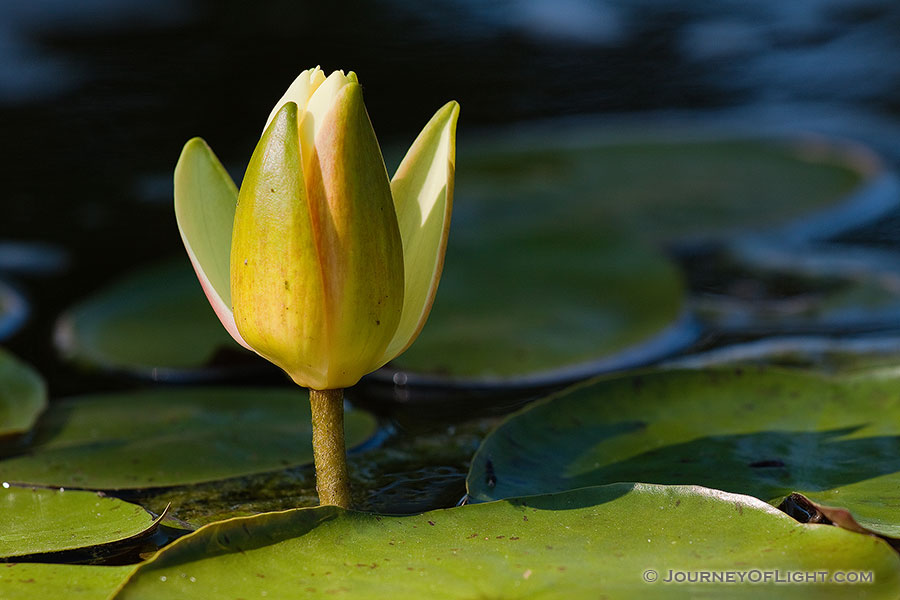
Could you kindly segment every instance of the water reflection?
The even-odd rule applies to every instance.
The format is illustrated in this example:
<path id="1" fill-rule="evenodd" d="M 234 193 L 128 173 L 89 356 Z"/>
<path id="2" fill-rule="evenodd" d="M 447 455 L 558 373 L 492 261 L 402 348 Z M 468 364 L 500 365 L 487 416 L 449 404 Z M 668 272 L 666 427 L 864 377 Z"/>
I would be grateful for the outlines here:
<path id="1" fill-rule="evenodd" d="M 900 53 L 900 6 L 889 0 L 814 0 L 710 3 L 687 0 L 600 0 L 509 0 L 487 3 L 471 0 L 447 0 L 427 5 L 397 0 L 391 3 L 449 37 L 457 27 L 484 39 L 520 39 L 545 46 L 527 59 L 534 64 L 551 51 L 548 47 L 561 44 L 572 50 L 563 64 L 577 63 L 584 73 L 572 80 L 579 88 L 592 81 L 598 71 L 609 69 L 631 72 L 638 86 L 642 67 L 654 71 L 651 64 L 642 64 L 642 54 L 668 72 L 669 78 L 653 78 L 658 92 L 668 98 L 670 104 L 685 105 L 669 94 L 678 90 L 689 97 L 691 88 L 709 88 L 720 101 L 726 97 L 728 102 L 809 100 L 820 101 L 864 100 L 896 106 L 890 99 L 897 91 L 900 78 L 900 61 L 886 59 Z M 553 67 L 541 75 L 553 80 L 561 71 Z M 641 108 L 650 99 L 638 100 L 625 109 Z M 623 55 L 615 51 L 626 47 L 631 51 Z M 649 48 L 646 56 L 637 48 Z M 615 93 L 628 94 L 620 88 Z"/>
<path id="2" fill-rule="evenodd" d="M 27 2 L 0 2 L 0 103 L 21 103 L 53 97 L 72 90 L 82 83 L 93 65 L 83 63 L 67 53 L 58 51 L 47 39 L 64 34 L 83 35 L 86 31 L 95 35 L 125 27 L 154 24 L 176 24 L 186 11 L 187 5 L 176 0 L 157 0 L 153 2 L 110 0 L 84 0 L 77 2 L 62 0 L 31 0 Z"/>

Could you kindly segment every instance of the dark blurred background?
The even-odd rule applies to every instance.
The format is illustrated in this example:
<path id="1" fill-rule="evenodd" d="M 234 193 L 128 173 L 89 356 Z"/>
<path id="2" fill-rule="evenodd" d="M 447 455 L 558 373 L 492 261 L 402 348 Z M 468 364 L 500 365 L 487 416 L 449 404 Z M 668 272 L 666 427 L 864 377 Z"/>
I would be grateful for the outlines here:
<path id="1" fill-rule="evenodd" d="M 687 0 L 476 0 L 323 2 L 207 0 L 0 0 L 0 163 L 3 175 L 0 242 L 46 241 L 61 250 L 69 265 L 64 275 L 29 282 L 35 315 L 51 316 L 123 269 L 181 251 L 171 203 L 171 173 L 184 141 L 197 134 L 206 138 L 238 180 L 272 105 L 300 70 L 319 64 L 326 70 L 354 69 L 359 75 L 375 130 L 384 144 L 406 145 L 437 108 L 451 98 L 461 103 L 460 137 L 488 128 L 548 117 L 669 111 L 716 112 L 737 108 L 770 111 L 787 119 L 846 113 L 884 135 L 900 109 L 900 6 L 895 0 L 772 0 L 703 2 Z M 45 352 L 52 318 L 39 317 L 31 325 L 33 335 L 18 336 L 12 345 L 28 358 Z"/>

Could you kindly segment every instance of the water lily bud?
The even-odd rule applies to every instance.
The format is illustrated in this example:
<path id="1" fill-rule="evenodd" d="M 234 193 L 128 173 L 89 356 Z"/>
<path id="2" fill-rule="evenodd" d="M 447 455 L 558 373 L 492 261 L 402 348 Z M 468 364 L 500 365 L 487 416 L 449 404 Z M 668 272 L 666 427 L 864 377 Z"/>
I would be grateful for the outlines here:
<path id="1" fill-rule="evenodd" d="M 238 342 L 283 368 L 298 384 L 315 389 L 346 388 L 404 351 L 421 331 L 434 299 L 443 263 L 452 206 L 457 104 L 451 101 L 437 112 L 416 140 L 390 181 L 355 73 L 334 72 L 328 77 L 318 68 L 302 72 L 272 111 L 247 168 L 239 193 L 209 147 L 199 137 L 187 142 L 175 172 L 175 208 L 181 235 L 202 285 L 223 325 Z"/>

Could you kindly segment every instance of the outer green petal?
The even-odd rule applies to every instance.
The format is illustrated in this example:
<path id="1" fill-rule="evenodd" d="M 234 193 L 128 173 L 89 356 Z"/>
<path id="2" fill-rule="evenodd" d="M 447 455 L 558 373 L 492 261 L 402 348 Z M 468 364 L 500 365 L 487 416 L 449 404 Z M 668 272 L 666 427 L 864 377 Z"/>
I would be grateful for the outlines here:
<path id="1" fill-rule="evenodd" d="M 250 348 L 236 328 L 231 306 L 230 277 L 230 259 L 232 230 L 238 193 L 233 181 L 205 141 L 200 138 L 192 138 L 184 147 L 175 169 L 174 185 L 175 212 L 180 233 L 188 254 L 205 293 L 221 322 L 236 341 L 245 347 Z"/>
<path id="2" fill-rule="evenodd" d="M 455 101 L 451 101 L 438 110 L 416 139 L 392 179 L 391 186 L 403 244 L 405 276 L 404 304 L 400 324 L 383 357 L 382 364 L 394 358 L 408 348 L 416 338 L 424 325 L 434 300 L 443 265 L 451 217 L 455 167 L 455 140 L 459 106 Z"/>
<path id="3" fill-rule="evenodd" d="M 316 126 L 315 148 L 306 177 L 312 218 L 325 283 L 330 357 L 328 387 L 347 387 L 356 383 L 360 377 L 380 366 L 380 360 L 399 323 L 404 293 L 402 244 L 388 179 L 380 149 L 363 103 L 361 88 L 358 83 L 349 82 L 340 89 L 330 110 Z"/>
<path id="4" fill-rule="evenodd" d="M 315 245 L 300 158 L 301 154 L 297 125 L 297 105 L 291 101 L 280 109 L 260 140 L 252 156 L 240 191 L 235 220 L 231 258 L 231 288 L 236 323 L 242 335 L 257 352 L 289 373 L 298 384 L 310 387 L 320 387 L 324 384 L 328 356 L 325 330 L 322 276 Z"/>

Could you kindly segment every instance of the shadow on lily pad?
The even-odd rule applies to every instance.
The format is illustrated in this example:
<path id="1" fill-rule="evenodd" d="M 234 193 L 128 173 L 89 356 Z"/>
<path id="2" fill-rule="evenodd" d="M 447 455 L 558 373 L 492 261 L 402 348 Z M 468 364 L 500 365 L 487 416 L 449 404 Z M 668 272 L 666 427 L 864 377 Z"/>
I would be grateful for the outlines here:
<path id="1" fill-rule="evenodd" d="M 692 597 L 702 593 L 731 594 L 738 592 L 752 596 L 817 598 L 842 591 L 824 580 L 816 584 L 792 586 L 770 584 L 752 587 L 707 584 L 663 585 L 668 569 L 724 571 L 749 568 L 788 571 L 855 569 L 873 572 L 875 584 L 853 589 L 878 598 L 893 598 L 900 589 L 900 559 L 884 541 L 833 527 L 800 524 L 757 499 L 694 486 L 664 486 L 622 483 L 550 495 L 459 507 L 403 517 L 346 511 L 333 507 L 294 510 L 216 522 L 178 540 L 136 569 L 113 598 L 121 600 L 169 597 L 188 599 L 218 597 L 295 597 L 300 589 L 304 598 L 351 597 L 355 599 L 398 597 L 445 598 L 499 597 L 585 598 Z M 658 583 L 647 575 L 664 576 Z"/>
<path id="2" fill-rule="evenodd" d="M 818 504 L 848 509 L 862 526 L 888 537 L 900 537 L 900 507 L 895 490 L 900 483 L 900 420 L 891 416 L 900 411 L 900 386 L 895 375 L 829 378 L 807 373 L 756 369 L 724 369 L 705 371 L 667 371 L 597 381 L 532 406 L 511 417 L 486 438 L 473 460 L 467 483 L 472 498 L 481 500 L 550 492 L 618 481 L 636 480 L 668 484 L 698 484 L 733 492 L 750 494 L 776 504 L 792 492 L 800 492 Z"/>

